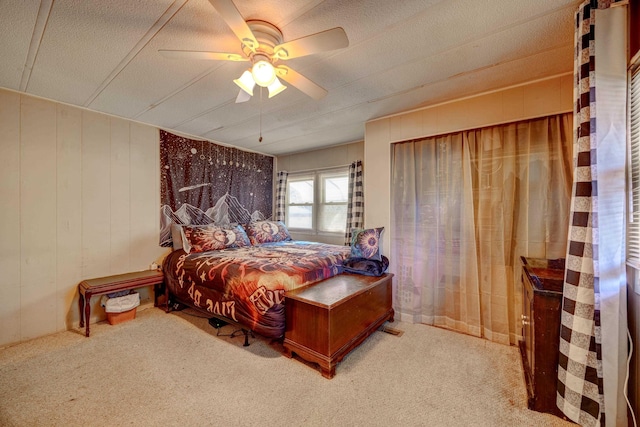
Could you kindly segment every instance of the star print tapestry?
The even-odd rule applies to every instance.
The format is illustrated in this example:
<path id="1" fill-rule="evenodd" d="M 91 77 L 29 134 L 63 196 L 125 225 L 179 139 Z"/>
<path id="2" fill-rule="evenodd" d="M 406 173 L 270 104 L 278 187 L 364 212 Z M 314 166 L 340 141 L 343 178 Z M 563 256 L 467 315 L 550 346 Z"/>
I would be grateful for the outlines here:
<path id="1" fill-rule="evenodd" d="M 272 213 L 273 169 L 273 161 L 272 157 L 212 143 L 185 138 L 160 130 L 161 203 L 160 222 L 160 246 L 172 246 L 171 224 L 245 224 L 253 221 L 271 219 Z"/>

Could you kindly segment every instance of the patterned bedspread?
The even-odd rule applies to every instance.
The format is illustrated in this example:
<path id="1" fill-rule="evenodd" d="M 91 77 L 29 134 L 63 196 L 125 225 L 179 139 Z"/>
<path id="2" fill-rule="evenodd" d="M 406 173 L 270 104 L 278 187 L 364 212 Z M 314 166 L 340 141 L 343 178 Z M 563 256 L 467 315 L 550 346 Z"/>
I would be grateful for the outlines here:
<path id="1" fill-rule="evenodd" d="M 254 246 L 188 254 L 180 249 L 169 254 L 163 264 L 166 285 L 171 293 L 180 301 L 202 311 L 231 319 L 266 337 L 281 337 L 284 333 L 285 322 L 284 307 L 284 292 L 331 277 L 343 271 L 342 263 L 350 254 L 350 247 L 302 241 L 285 241 Z"/>

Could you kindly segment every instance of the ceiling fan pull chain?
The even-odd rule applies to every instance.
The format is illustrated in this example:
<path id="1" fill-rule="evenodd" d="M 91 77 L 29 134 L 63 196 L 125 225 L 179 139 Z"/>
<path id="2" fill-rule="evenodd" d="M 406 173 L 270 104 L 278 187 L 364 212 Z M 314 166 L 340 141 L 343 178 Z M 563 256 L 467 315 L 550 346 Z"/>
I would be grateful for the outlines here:
<path id="1" fill-rule="evenodd" d="M 259 137 L 258 141 L 261 142 L 262 142 L 263 138 L 262 137 L 262 99 L 263 89 L 264 88 L 260 87 L 260 98 L 259 117 Z"/>

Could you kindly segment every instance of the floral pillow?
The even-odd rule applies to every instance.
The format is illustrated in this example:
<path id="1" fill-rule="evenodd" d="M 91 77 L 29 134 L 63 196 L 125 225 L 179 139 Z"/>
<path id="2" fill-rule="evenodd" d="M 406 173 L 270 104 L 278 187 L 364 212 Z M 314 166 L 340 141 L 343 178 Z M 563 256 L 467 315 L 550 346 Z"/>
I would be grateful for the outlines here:
<path id="1" fill-rule="evenodd" d="M 252 245 L 259 245 L 265 243 L 285 241 L 292 240 L 288 230 L 284 223 L 281 221 L 270 221 L 267 220 L 263 221 L 258 221 L 250 223 L 246 227 L 249 239 Z"/>
<path id="2" fill-rule="evenodd" d="M 353 231 L 351 242 L 351 257 L 370 259 L 380 261 L 382 260 L 380 252 L 380 242 L 381 236 L 384 230 L 384 226 L 379 228 L 363 229 L 357 229 Z"/>
<path id="3" fill-rule="evenodd" d="M 250 246 L 250 242 L 245 231 L 240 225 L 224 227 L 210 224 L 206 225 L 182 225 L 183 247 L 187 253 L 196 252 L 201 252 L 231 248 Z"/>

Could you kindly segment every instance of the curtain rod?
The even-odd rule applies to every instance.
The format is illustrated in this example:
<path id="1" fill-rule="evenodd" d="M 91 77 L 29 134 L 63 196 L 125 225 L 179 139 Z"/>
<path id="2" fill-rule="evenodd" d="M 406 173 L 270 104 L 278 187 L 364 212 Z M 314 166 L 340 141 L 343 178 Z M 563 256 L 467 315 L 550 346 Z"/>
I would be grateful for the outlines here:
<path id="1" fill-rule="evenodd" d="M 293 173 L 304 173 L 313 172 L 324 171 L 334 169 L 349 167 L 351 164 L 350 162 L 349 164 L 339 165 L 328 167 L 311 169 L 288 171 L 286 172 Z M 281 171 L 280 169 L 278 172 Z"/>

